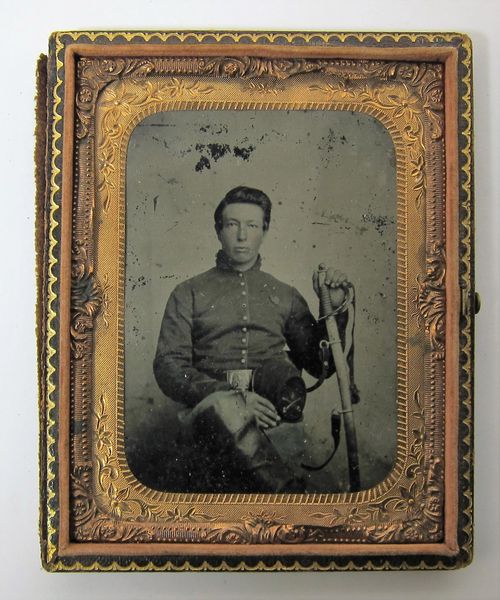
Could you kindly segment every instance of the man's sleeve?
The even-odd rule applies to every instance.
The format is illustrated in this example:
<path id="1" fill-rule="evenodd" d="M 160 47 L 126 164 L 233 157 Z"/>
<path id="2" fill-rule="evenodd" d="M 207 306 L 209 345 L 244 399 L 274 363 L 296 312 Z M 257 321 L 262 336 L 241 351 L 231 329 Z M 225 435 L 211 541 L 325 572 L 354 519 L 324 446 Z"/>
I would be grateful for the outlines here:
<path id="1" fill-rule="evenodd" d="M 291 311 L 286 323 L 285 335 L 290 351 L 290 356 L 296 367 L 305 369 L 313 377 L 320 378 L 322 370 L 322 355 L 319 344 L 322 339 L 329 340 L 324 321 L 317 321 L 311 313 L 306 301 L 294 287 L 292 293 Z M 342 339 L 345 331 L 345 315 L 339 315 L 338 319 L 339 331 Z M 329 363 L 326 376 L 331 376 L 335 371 L 332 355 L 328 351 L 328 359 Z"/>
<path id="2" fill-rule="evenodd" d="M 230 390 L 231 386 L 225 382 L 218 381 L 197 370 L 193 365 L 192 338 L 192 326 L 193 300 L 191 288 L 185 284 L 180 284 L 172 293 L 167 303 L 161 326 L 156 354 L 153 366 L 154 372 L 158 385 L 167 396 L 190 407 L 194 406 L 211 393 L 220 390 Z"/>

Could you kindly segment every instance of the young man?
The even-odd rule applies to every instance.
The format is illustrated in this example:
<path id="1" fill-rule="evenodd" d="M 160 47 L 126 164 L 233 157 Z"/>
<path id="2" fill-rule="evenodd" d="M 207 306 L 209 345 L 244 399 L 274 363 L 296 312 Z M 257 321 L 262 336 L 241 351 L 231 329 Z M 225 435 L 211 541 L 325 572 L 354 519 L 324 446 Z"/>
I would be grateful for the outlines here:
<path id="1" fill-rule="evenodd" d="M 272 361 L 286 368 L 304 369 L 318 378 L 323 368 L 318 342 L 326 338 L 324 324 L 313 317 L 304 299 L 296 289 L 261 271 L 259 251 L 270 225 L 271 203 L 267 195 L 256 189 L 240 186 L 228 192 L 214 213 L 215 229 L 221 245 L 215 267 L 178 285 L 169 297 L 162 323 L 154 366 L 157 382 L 165 394 L 186 407 L 179 414 L 185 444 L 193 446 L 195 461 L 206 479 L 199 485 L 200 491 L 267 492 L 304 491 L 303 484 L 283 462 L 265 433 L 266 429 L 279 426 L 281 419 L 272 401 L 252 389 L 252 380 L 257 370 Z M 348 280 L 341 272 L 328 268 L 325 279 L 334 308 L 342 303 L 344 296 L 342 285 Z M 318 294 L 318 276 L 316 272 L 313 276 L 314 289 Z M 327 375 L 331 375 L 334 369 L 330 360 Z"/>

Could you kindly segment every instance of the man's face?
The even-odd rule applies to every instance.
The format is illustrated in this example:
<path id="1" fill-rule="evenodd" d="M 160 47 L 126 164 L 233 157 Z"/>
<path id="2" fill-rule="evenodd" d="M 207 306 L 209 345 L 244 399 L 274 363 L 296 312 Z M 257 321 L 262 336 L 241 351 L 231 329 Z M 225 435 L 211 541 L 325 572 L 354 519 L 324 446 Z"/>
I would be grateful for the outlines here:
<path id="1" fill-rule="evenodd" d="M 266 232 L 264 228 L 264 213 L 261 207 L 254 204 L 234 203 L 225 207 L 222 217 L 222 229 L 218 234 L 218 238 L 226 255 L 237 270 L 243 271 L 252 267 L 256 260 Z"/>

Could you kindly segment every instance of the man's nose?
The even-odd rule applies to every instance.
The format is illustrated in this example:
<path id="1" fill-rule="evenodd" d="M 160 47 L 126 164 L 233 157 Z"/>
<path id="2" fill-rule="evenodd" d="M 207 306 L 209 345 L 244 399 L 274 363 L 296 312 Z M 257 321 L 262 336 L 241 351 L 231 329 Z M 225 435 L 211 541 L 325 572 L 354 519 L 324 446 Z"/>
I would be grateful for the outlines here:
<path id="1" fill-rule="evenodd" d="M 245 225 L 239 225 L 238 230 L 238 239 L 241 240 L 245 240 L 247 237 L 247 229 Z"/>

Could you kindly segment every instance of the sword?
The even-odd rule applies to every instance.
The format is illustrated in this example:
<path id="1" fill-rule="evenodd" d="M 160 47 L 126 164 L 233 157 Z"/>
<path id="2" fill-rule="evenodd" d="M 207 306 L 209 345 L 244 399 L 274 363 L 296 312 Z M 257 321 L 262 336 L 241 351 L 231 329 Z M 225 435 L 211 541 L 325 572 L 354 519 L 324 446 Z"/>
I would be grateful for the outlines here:
<path id="1" fill-rule="evenodd" d="M 320 263 L 318 271 L 318 282 L 320 302 L 320 312 L 325 322 L 328 338 L 327 343 L 331 350 L 336 371 L 340 394 L 342 408 L 341 412 L 345 431 L 350 484 L 350 492 L 360 490 L 360 475 L 356 433 L 352 406 L 349 368 L 343 350 L 335 316 L 336 312 L 333 308 L 330 296 L 330 288 L 325 284 L 326 272 L 324 265 Z"/>

